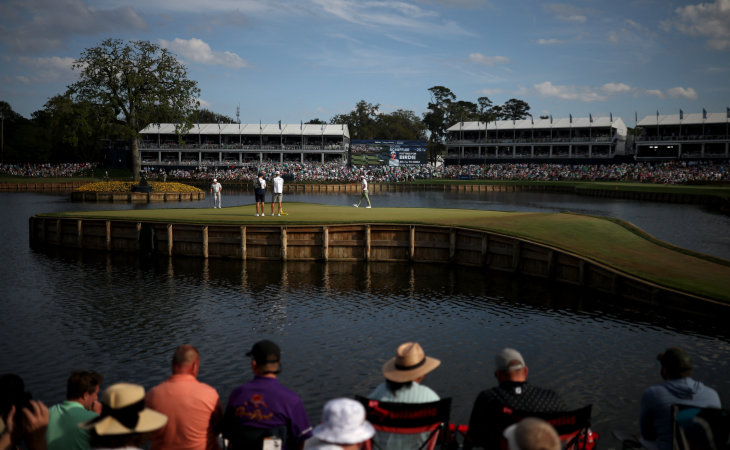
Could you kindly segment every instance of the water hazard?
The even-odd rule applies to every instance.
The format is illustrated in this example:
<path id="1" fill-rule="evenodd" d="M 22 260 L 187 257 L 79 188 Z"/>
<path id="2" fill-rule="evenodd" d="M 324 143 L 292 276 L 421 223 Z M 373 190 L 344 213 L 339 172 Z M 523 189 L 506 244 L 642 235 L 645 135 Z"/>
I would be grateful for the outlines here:
<path id="1" fill-rule="evenodd" d="M 193 343 L 203 355 L 200 378 L 217 388 L 224 400 L 233 388 L 251 377 L 245 353 L 254 341 L 265 337 L 277 341 L 283 349 L 282 382 L 300 393 L 313 421 L 317 422 L 323 403 L 333 396 L 366 394 L 381 381 L 380 367 L 401 341 L 419 340 L 427 352 L 444 363 L 424 381 L 440 395 L 453 397 L 453 421 L 465 423 L 477 392 L 494 385 L 493 354 L 506 344 L 521 349 L 530 368 L 530 381 L 557 390 L 571 407 L 594 404 L 594 428 L 602 433 L 603 448 L 616 447 L 609 435 L 612 429 L 637 430 L 640 391 L 660 380 L 656 353 L 669 345 L 682 345 L 695 357 L 696 377 L 718 390 L 725 405 L 730 404 L 730 334 L 725 326 L 700 316 L 687 318 L 624 303 L 575 288 L 477 270 L 445 266 L 397 264 L 209 261 L 191 258 L 141 260 L 138 256 L 68 251 L 31 251 L 28 246 L 28 217 L 39 212 L 81 209 L 175 207 L 179 204 L 146 205 L 72 204 L 63 196 L 35 194 L 0 194 L 0 206 L 6 215 L 0 225 L 4 238 L 0 243 L 5 262 L 0 269 L 0 296 L 4 305 L 0 321 L 0 339 L 5 343 L 0 372 L 19 372 L 34 395 L 51 405 L 63 399 L 67 374 L 73 369 L 90 368 L 105 374 L 105 384 L 128 380 L 150 387 L 167 377 L 172 348 L 181 343 Z M 706 230 L 714 221 L 727 227 L 727 217 L 685 205 L 646 204 L 558 195 L 521 193 L 504 202 L 493 196 L 415 192 L 373 197 L 374 206 L 420 206 L 503 209 L 533 208 L 539 210 L 578 208 L 587 213 L 639 211 L 630 221 L 658 236 L 637 220 L 674 216 L 680 220 L 664 222 L 664 239 L 687 234 L 681 224 L 699 216 L 702 223 L 686 225 L 705 236 L 720 232 Z M 347 205 L 350 196 L 300 196 L 296 200 Z M 224 205 L 251 203 L 248 194 L 224 196 Z M 696 250 L 716 245 L 700 239 Z M 183 206 L 205 207 L 204 201 Z"/>

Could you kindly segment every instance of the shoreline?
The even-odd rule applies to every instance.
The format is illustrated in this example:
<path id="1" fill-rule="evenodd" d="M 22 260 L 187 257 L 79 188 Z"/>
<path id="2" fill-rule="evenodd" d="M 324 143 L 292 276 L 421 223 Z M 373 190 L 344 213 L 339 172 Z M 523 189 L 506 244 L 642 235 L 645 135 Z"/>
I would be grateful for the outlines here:
<path id="1" fill-rule="evenodd" d="M 163 209 L 120 211 L 93 211 L 40 214 L 29 218 L 29 236 L 32 244 L 116 252 L 208 258 L 335 261 L 395 261 L 461 264 L 530 275 L 588 287 L 612 294 L 653 304 L 689 308 L 699 299 L 708 305 L 714 304 L 726 315 L 730 304 L 730 262 L 670 245 L 643 233 L 623 221 L 565 213 L 508 213 L 491 211 L 415 208 L 382 208 L 362 211 L 344 207 L 299 203 L 290 203 L 287 208 L 288 216 L 253 218 L 248 205 L 218 209 Z"/>

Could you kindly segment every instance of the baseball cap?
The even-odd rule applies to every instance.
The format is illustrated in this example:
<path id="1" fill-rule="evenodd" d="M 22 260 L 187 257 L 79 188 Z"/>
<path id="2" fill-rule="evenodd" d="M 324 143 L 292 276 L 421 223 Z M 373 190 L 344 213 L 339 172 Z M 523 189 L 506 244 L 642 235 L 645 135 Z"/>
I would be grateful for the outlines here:
<path id="1" fill-rule="evenodd" d="M 278 175 L 280 174 L 280 171 L 276 170 L 278 171 L 275 171 L 275 174 Z"/>
<path id="2" fill-rule="evenodd" d="M 670 370 L 679 371 L 689 370 L 693 368 L 691 358 L 686 351 L 678 347 L 670 347 L 663 352 L 658 354 L 657 358 L 663 367 Z"/>
<path id="3" fill-rule="evenodd" d="M 510 348 L 504 348 L 495 356 L 496 369 L 503 372 L 517 370 L 521 369 L 525 366 L 525 362 L 521 354 L 517 350 Z"/>
<path id="4" fill-rule="evenodd" d="M 281 353 L 278 345 L 270 340 L 262 340 L 255 343 L 251 349 L 246 355 L 254 358 L 258 364 L 262 364 L 279 362 Z"/>

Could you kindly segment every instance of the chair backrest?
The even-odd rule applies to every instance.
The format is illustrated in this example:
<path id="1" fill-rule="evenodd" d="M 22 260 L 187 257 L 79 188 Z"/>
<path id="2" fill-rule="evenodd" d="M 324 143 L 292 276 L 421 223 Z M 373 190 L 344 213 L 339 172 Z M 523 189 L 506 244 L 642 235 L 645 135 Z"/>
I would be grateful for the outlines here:
<path id="1" fill-rule="evenodd" d="M 542 419 L 551 424 L 556 430 L 561 440 L 563 449 L 568 450 L 591 450 L 596 446 L 599 438 L 598 434 L 590 429 L 590 424 L 592 405 L 588 405 L 575 410 L 556 412 L 534 412 L 517 410 L 513 410 L 509 408 L 503 408 L 503 419 L 502 424 L 504 428 L 525 418 L 530 417 L 534 417 Z"/>
<path id="2" fill-rule="evenodd" d="M 725 450 L 730 448 L 730 411 L 722 409 L 710 408 L 702 408 L 684 405 L 672 405 L 673 450 Z"/>
<path id="3" fill-rule="evenodd" d="M 387 402 L 369 399 L 357 395 L 355 399 L 364 405 L 366 412 L 366 417 L 376 430 L 387 433 L 404 434 L 410 434 L 429 433 L 428 438 L 420 447 L 424 449 L 433 449 L 443 429 L 447 426 L 450 418 L 451 398 L 446 398 L 435 402 L 423 403 L 403 403 Z"/>

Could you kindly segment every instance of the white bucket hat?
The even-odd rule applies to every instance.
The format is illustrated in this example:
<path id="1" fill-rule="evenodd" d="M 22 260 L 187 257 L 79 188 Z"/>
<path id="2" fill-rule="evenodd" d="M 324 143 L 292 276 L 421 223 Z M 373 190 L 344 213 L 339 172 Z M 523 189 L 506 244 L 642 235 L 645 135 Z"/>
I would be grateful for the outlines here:
<path id="1" fill-rule="evenodd" d="M 323 408 L 322 423 L 314 428 L 312 434 L 318 439 L 329 443 L 340 444 L 356 444 L 367 441 L 374 435 L 375 431 L 372 425 L 365 420 L 366 415 L 365 410 L 361 403 L 351 399 L 345 398 L 337 398 L 327 402 Z"/>
<path id="2" fill-rule="evenodd" d="M 167 422 L 167 416 L 151 409 L 145 407 L 145 389 L 140 385 L 125 383 L 118 383 L 108 387 L 104 392 L 101 399 L 102 409 L 100 416 L 78 425 L 82 428 L 88 430 L 93 430 L 99 435 L 122 435 L 154 431 L 163 427 Z"/>

